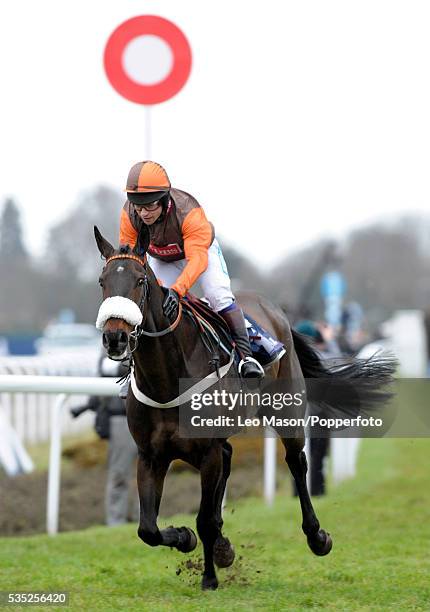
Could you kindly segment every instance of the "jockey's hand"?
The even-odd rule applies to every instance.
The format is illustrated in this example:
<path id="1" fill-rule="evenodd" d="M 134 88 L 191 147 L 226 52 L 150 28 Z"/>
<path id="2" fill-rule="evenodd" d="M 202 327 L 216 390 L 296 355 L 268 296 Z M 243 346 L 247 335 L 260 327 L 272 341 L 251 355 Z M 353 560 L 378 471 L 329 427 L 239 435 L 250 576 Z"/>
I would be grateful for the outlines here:
<path id="1" fill-rule="evenodd" d="M 167 292 L 166 296 L 163 302 L 163 311 L 165 315 L 169 318 L 174 314 L 175 314 L 179 306 L 180 297 L 176 291 L 170 288 Z"/>

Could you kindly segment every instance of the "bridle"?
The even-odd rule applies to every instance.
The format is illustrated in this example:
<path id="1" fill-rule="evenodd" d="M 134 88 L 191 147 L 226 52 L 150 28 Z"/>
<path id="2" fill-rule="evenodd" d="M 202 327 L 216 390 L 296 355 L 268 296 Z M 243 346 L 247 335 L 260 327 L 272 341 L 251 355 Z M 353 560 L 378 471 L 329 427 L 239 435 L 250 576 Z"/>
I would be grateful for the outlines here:
<path id="1" fill-rule="evenodd" d="M 130 339 L 133 339 L 135 344 L 133 348 L 129 347 L 132 354 L 136 349 L 138 345 L 138 341 L 141 336 L 156 337 L 161 337 L 175 330 L 179 323 L 182 317 L 182 303 L 179 301 L 178 313 L 174 322 L 163 330 L 152 332 L 143 329 L 142 323 L 135 326 L 133 330 L 130 334 Z M 121 254 L 117 254 L 107 258 L 105 268 L 111 261 L 119 259 L 130 259 L 135 261 L 143 267 L 145 272 L 142 296 L 138 305 L 139 309 L 143 316 L 143 309 L 146 302 L 149 301 L 150 293 L 150 289 L 146 267 L 147 263 L 147 258 L 145 253 L 143 259 L 136 255 L 123 253 Z"/>

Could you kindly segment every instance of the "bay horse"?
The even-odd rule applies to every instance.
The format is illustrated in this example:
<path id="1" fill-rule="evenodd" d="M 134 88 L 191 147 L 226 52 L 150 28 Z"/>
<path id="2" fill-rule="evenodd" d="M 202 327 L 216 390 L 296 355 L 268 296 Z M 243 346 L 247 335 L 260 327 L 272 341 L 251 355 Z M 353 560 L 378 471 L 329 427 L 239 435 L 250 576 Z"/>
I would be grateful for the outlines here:
<path id="1" fill-rule="evenodd" d="M 179 407 L 175 400 L 178 395 L 178 379 L 205 379 L 213 370 L 213 364 L 208 363 L 208 347 L 195 321 L 178 313 L 173 322 L 163 314 L 162 304 L 165 295 L 146 260 L 146 251 L 149 245 L 149 235 L 147 231 L 140 237 L 138 251 L 125 246 L 117 250 L 94 227 L 94 232 L 99 251 L 106 262 L 99 280 L 102 287 L 103 301 L 99 311 L 98 324 L 103 333 L 103 344 L 110 358 L 120 360 L 126 356 L 128 348 L 132 350 L 134 365 L 133 375 L 126 402 L 126 409 L 129 428 L 138 448 L 137 480 L 140 505 L 138 536 L 148 545 L 173 547 L 184 553 L 194 550 L 198 542 L 193 530 L 184 526 L 158 529 L 157 518 L 166 474 L 171 461 L 181 459 L 201 472 L 201 502 L 196 522 L 197 529 L 204 551 L 203 589 L 215 589 L 219 586 L 214 566 L 227 567 L 234 562 L 234 549 L 222 532 L 222 501 L 231 466 L 232 448 L 226 438 L 183 438 L 179 432 Z M 266 300 L 253 293 L 238 294 L 236 298 L 241 307 L 285 346 L 285 354 L 265 375 L 270 378 L 297 381 L 298 388 L 305 387 L 305 378 L 320 378 L 330 376 L 316 352 L 299 335 L 291 331 L 288 321 L 282 311 Z M 281 437 L 287 463 L 294 478 L 302 510 L 302 528 L 311 551 L 318 556 L 328 555 L 332 547 L 332 538 L 320 525 L 312 505 L 306 482 L 307 463 L 304 451 L 305 435 L 303 427 L 297 427 L 292 436 Z M 388 380 L 393 370 L 392 364 L 373 362 L 362 363 L 358 361 L 329 374 L 351 381 L 367 378 L 366 397 L 369 404 L 385 401 L 385 396 L 378 391 Z M 225 352 L 220 355 L 219 369 L 229 367 L 229 354 Z M 346 406 L 353 401 L 344 394 L 343 401 Z M 298 412 L 304 417 L 306 408 L 305 404 Z M 233 361 L 232 370 L 237 377 L 237 366 Z"/>

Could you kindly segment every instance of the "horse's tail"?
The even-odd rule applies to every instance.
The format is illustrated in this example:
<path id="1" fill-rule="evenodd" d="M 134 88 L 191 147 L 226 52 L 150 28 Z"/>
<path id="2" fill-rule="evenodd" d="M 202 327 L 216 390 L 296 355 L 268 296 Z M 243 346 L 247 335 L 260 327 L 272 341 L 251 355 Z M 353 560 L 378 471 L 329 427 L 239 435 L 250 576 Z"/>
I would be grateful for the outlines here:
<path id="1" fill-rule="evenodd" d="M 329 361 L 322 359 L 309 343 L 304 336 L 292 330 L 294 346 L 304 376 L 307 381 L 307 399 L 328 414 L 355 416 L 362 412 L 372 412 L 383 406 L 394 395 L 386 387 L 395 380 L 393 376 L 396 370 L 397 362 L 393 355 L 377 353 L 368 359 L 349 358 L 342 361 L 336 359 L 336 365 L 328 365 Z"/>

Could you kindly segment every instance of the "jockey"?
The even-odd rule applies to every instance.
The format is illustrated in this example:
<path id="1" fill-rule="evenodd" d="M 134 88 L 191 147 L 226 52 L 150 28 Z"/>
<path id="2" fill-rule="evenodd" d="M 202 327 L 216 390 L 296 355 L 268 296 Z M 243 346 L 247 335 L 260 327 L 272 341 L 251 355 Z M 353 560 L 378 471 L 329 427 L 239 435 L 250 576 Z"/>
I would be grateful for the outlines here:
<path id="1" fill-rule="evenodd" d="M 153 160 L 136 163 L 130 170 L 126 184 L 127 200 L 121 212 L 119 245 L 139 246 L 139 234 L 143 225 L 147 226 L 150 236 L 150 243 L 147 252 L 149 262 L 156 276 L 166 288 L 166 296 L 163 303 L 164 314 L 169 318 L 175 314 L 180 300 L 198 280 L 204 295 L 212 307 L 227 323 L 241 359 L 238 373 L 245 378 L 261 378 L 265 375 L 262 366 L 253 358 L 243 313 L 236 303 L 232 293 L 227 268 L 220 246 L 215 238 L 214 227 L 207 219 L 203 209 L 194 197 L 183 191 L 172 187 L 165 169 Z"/>

